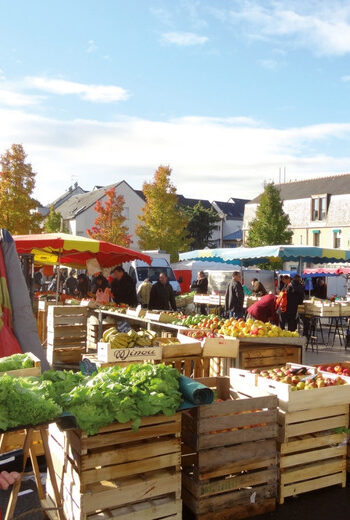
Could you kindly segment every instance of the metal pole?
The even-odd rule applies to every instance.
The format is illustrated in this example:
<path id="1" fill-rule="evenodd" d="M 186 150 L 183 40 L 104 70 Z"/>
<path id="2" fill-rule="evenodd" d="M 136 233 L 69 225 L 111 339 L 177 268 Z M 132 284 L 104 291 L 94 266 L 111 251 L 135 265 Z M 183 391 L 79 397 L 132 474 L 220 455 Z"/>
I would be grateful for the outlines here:
<path id="1" fill-rule="evenodd" d="M 302 258 L 300 255 L 298 262 L 298 273 L 301 277 L 302 271 Z"/>
<path id="2" fill-rule="evenodd" d="M 56 305 L 58 304 L 59 294 L 60 275 L 60 266 L 61 256 L 61 252 L 59 252 L 58 257 L 58 268 L 56 284 Z"/>

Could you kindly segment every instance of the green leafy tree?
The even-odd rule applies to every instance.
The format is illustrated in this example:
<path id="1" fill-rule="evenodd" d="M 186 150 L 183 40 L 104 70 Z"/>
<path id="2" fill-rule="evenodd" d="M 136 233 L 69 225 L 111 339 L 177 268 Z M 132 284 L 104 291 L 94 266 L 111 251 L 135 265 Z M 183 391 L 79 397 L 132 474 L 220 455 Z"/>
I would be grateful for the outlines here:
<path id="1" fill-rule="evenodd" d="M 33 172 L 31 164 L 26 162 L 26 155 L 22 144 L 13 144 L 0 158 L 0 227 L 5 228 L 14 234 L 24 234 L 40 232 L 40 225 L 43 219 L 42 215 L 38 211 L 39 203 L 32 196 L 35 186 L 35 172 Z"/>
<path id="2" fill-rule="evenodd" d="M 263 194 L 261 195 L 255 218 L 250 222 L 248 232 L 248 237 L 245 244 L 249 247 L 255 247 L 269 245 L 279 245 L 290 244 L 293 233 L 287 228 L 290 223 L 289 216 L 283 212 L 283 204 L 280 197 L 280 194 L 274 183 L 269 183 L 265 185 Z"/>
<path id="3" fill-rule="evenodd" d="M 59 212 L 56 212 L 53 205 L 52 206 L 51 204 L 49 213 L 45 222 L 44 227 L 45 232 L 50 233 L 64 232 L 68 232 L 67 226 L 65 225 Z"/>
<path id="4" fill-rule="evenodd" d="M 167 251 L 171 256 L 171 261 L 177 260 L 179 252 L 185 251 L 189 249 L 190 241 L 188 234 L 187 227 L 189 220 L 183 209 L 178 207 L 178 199 L 175 186 L 171 182 L 171 170 L 169 166 L 159 166 L 154 175 L 153 182 L 147 183 L 146 181 L 143 186 L 143 192 L 146 199 L 146 203 L 139 218 L 141 223 L 137 228 L 136 233 L 139 238 L 139 244 L 141 249 L 161 249 Z"/>
<path id="5" fill-rule="evenodd" d="M 114 187 L 104 192 L 107 197 L 106 203 L 97 202 L 94 208 L 97 214 L 94 226 L 86 231 L 91 238 L 105 241 L 125 247 L 129 247 L 131 242 L 131 238 L 128 227 L 124 225 L 126 218 L 123 214 L 125 202 L 123 195 L 116 195 Z"/>
<path id="6" fill-rule="evenodd" d="M 191 240 L 191 249 L 202 249 L 206 247 L 212 247 L 211 237 L 213 232 L 217 227 L 217 223 L 221 220 L 220 219 L 216 211 L 212 208 L 206 209 L 200 201 L 193 207 L 185 207 L 184 210 L 189 219 L 189 222 L 187 228 L 189 237 Z"/>

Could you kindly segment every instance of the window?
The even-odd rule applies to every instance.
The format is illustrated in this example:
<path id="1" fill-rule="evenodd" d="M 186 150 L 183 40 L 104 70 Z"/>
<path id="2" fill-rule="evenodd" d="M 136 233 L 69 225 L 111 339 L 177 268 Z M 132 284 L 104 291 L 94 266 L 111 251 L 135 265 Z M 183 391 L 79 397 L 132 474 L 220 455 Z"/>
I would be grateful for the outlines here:
<path id="1" fill-rule="evenodd" d="M 327 195 L 322 195 L 320 196 L 313 196 L 311 200 L 311 220 L 314 221 L 321 220 L 325 220 L 327 215 Z"/>
<path id="2" fill-rule="evenodd" d="M 313 246 L 318 247 L 320 246 L 320 232 L 314 232 L 313 235 Z"/>
<path id="3" fill-rule="evenodd" d="M 334 230 L 333 233 L 333 247 L 336 248 L 340 248 L 341 246 L 341 231 L 339 230 Z"/>

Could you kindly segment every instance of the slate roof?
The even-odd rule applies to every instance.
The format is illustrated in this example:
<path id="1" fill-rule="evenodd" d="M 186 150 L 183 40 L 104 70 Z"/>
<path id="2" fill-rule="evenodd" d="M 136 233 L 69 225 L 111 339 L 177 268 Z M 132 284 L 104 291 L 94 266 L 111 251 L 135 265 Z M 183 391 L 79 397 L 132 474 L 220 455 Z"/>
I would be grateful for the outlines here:
<path id="1" fill-rule="evenodd" d="M 225 214 L 228 220 L 233 219 L 243 219 L 244 211 L 245 204 L 250 201 L 247 199 L 241 199 L 231 198 L 228 202 L 214 201 L 215 205 L 218 207 L 221 212 Z"/>
<path id="2" fill-rule="evenodd" d="M 59 208 L 59 212 L 62 216 L 64 220 L 72 219 L 78 214 L 82 211 L 96 204 L 96 202 L 104 196 L 106 190 L 112 187 L 117 187 L 122 181 L 121 182 L 107 186 L 79 195 L 73 196 L 63 203 Z"/>
<path id="3" fill-rule="evenodd" d="M 281 200 L 292 200 L 309 198 L 313 195 L 324 194 L 335 195 L 350 194 L 350 173 L 342 174 L 319 178 L 290 182 L 282 184 L 276 184 L 276 186 L 280 192 Z M 261 195 L 251 200 L 249 203 L 258 203 Z"/>
<path id="4" fill-rule="evenodd" d="M 75 194 L 82 194 L 87 193 L 85 189 L 84 191 L 80 186 L 76 185 L 72 187 L 71 188 L 71 189 L 67 191 L 50 204 L 54 206 L 54 209 L 56 209 L 60 206 L 68 199 Z"/>
<path id="5" fill-rule="evenodd" d="M 211 209 L 212 207 L 211 203 L 207 200 L 190 198 L 185 197 L 182 195 L 178 195 L 178 201 L 179 205 L 193 208 L 198 202 L 201 202 L 202 206 L 206 209 Z"/>

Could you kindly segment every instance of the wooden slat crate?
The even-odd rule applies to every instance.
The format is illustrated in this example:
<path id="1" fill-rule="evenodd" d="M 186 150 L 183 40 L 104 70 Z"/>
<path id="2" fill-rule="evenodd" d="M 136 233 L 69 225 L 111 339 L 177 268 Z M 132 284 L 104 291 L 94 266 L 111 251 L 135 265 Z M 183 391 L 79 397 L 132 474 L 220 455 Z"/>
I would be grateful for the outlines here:
<path id="1" fill-rule="evenodd" d="M 286 497 L 338 484 L 345 488 L 346 482 L 347 430 L 349 422 L 349 405 L 337 405 L 339 406 L 317 408 L 294 412 L 279 411 L 280 436 L 279 434 L 280 468 L 279 503 L 283 503 Z"/>
<path id="2" fill-rule="evenodd" d="M 228 520 L 234 518 L 245 518 L 274 510 L 276 502 L 277 488 L 277 399 L 260 391 L 259 396 L 251 398 L 230 389 L 230 379 L 223 377 L 202 378 L 199 381 L 213 388 L 219 401 L 183 412 L 182 428 L 183 450 L 182 462 L 183 468 L 183 488 L 182 495 L 184 504 L 192 511 L 198 520 Z"/>
<path id="3" fill-rule="evenodd" d="M 203 358 L 200 356 L 182 356 L 177 358 L 167 358 L 161 361 L 155 361 L 156 364 L 163 363 L 167 365 L 170 365 L 177 369 L 180 373 L 188 377 L 192 377 L 196 378 L 205 377 L 209 376 L 210 368 L 210 358 Z"/>
<path id="4" fill-rule="evenodd" d="M 81 347 L 53 348 L 52 346 L 48 346 L 46 353 L 47 359 L 50 365 L 57 368 L 66 368 L 62 365 L 72 366 L 76 365 L 77 366 L 84 356 L 86 351 L 86 347 Z"/>
<path id="5" fill-rule="evenodd" d="M 130 423 L 124 424 L 115 423 L 105 428 L 101 428 L 98 434 L 88 437 L 84 432 L 77 430 L 62 432 L 54 425 L 49 426 L 49 444 L 53 458 L 53 462 L 63 498 L 63 507 L 67 520 L 92 520 L 98 518 L 147 519 L 152 520 L 167 518 L 174 520 L 181 520 L 181 413 L 171 417 L 157 416 L 144 418 L 138 432 L 132 432 Z M 50 480 L 47 486 L 48 497 L 54 501 Z"/>
<path id="6" fill-rule="evenodd" d="M 288 344 L 284 345 L 274 345 L 273 339 L 269 344 L 257 344 L 253 341 L 250 343 L 240 341 L 239 350 L 239 354 L 237 366 L 240 368 L 248 370 L 254 368 L 268 368 L 282 366 L 288 362 L 295 363 L 302 363 L 302 347 L 298 345 L 292 345 Z"/>
<path id="7" fill-rule="evenodd" d="M 88 311 L 87 307 L 63 305 L 59 306 L 51 306 L 48 310 L 47 354 L 48 362 L 54 366 L 58 364 L 70 367 L 78 364 L 86 350 L 87 322 L 87 315 Z"/>
<path id="8" fill-rule="evenodd" d="M 87 347 L 92 349 L 96 349 L 97 348 L 97 344 L 99 340 L 98 333 L 99 325 L 97 324 L 89 323 L 88 321 L 87 326 Z M 109 328 L 113 326 L 112 324 L 102 324 L 102 333 Z"/>
<path id="9" fill-rule="evenodd" d="M 23 449 L 25 438 L 25 430 L 16 430 L 16 431 L 0 434 L 0 453 L 5 453 L 10 451 L 19 449 Z M 44 455 L 44 450 L 41 436 L 39 430 L 34 430 L 33 435 L 33 447 L 35 455 L 38 456 Z"/>

